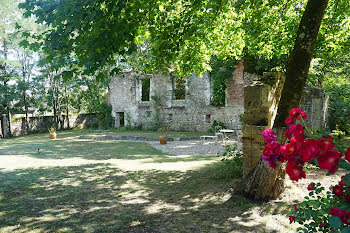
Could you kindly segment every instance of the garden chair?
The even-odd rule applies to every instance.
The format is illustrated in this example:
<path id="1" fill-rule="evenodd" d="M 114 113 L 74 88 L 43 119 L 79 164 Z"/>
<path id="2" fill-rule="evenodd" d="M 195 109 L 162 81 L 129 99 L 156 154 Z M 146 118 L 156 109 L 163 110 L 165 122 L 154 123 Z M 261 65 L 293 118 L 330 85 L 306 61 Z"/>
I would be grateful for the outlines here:
<path id="1" fill-rule="evenodd" d="M 221 126 L 216 126 L 214 127 L 215 135 L 215 136 L 219 137 L 217 138 L 223 140 L 224 136 L 222 132 L 219 131 L 223 129 L 222 128 Z"/>

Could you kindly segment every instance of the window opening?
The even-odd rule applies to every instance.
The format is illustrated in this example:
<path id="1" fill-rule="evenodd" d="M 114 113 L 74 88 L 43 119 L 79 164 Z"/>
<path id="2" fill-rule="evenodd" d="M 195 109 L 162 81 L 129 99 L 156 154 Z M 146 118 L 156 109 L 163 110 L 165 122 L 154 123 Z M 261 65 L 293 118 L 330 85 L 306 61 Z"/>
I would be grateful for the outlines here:
<path id="1" fill-rule="evenodd" d="M 150 99 L 150 78 L 143 78 L 145 79 L 141 79 L 141 85 L 142 89 L 141 96 L 141 101 L 149 101 Z"/>
<path id="2" fill-rule="evenodd" d="M 211 115 L 206 115 L 206 119 L 205 117 L 206 120 L 206 123 L 211 123 Z"/>
<path id="3" fill-rule="evenodd" d="M 186 82 L 185 78 L 181 77 L 173 77 L 173 87 L 174 93 L 173 91 L 174 98 L 175 100 L 179 100 L 187 98 L 186 97 Z"/>

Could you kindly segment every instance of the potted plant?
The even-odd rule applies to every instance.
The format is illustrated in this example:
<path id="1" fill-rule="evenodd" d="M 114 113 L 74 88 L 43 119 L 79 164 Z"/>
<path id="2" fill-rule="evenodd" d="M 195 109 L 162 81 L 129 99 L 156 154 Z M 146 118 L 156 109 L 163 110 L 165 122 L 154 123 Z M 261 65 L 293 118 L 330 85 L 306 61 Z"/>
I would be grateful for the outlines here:
<path id="1" fill-rule="evenodd" d="M 52 128 L 48 128 L 50 129 L 48 130 L 50 134 L 50 139 L 56 139 L 56 128 L 54 127 L 50 127 Z"/>
<path id="2" fill-rule="evenodd" d="M 166 133 L 168 130 L 168 128 L 166 124 L 162 124 L 164 125 L 158 130 L 161 132 L 161 136 L 159 136 L 160 145 L 161 144 L 166 144 L 168 139 L 167 135 L 166 137 Z"/>

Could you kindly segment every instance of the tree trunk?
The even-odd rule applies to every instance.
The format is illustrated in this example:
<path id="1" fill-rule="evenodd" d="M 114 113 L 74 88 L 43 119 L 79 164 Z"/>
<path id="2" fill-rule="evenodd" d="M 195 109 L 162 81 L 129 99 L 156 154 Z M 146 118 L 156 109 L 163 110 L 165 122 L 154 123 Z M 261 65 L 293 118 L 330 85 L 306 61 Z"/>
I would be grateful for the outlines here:
<path id="1" fill-rule="evenodd" d="M 69 96 L 67 90 L 67 86 L 65 86 L 66 101 L 66 112 L 67 122 L 67 126 L 68 130 L 70 128 L 69 119 Z"/>
<path id="2" fill-rule="evenodd" d="M 9 137 L 12 137 L 11 126 L 11 112 L 9 104 L 7 107 L 8 124 L 8 127 Z"/>
<path id="3" fill-rule="evenodd" d="M 278 198 L 280 194 L 284 191 L 284 187 L 285 173 L 283 164 L 279 164 L 277 168 L 269 168 L 268 163 L 260 159 L 256 167 L 244 177 L 240 183 L 236 185 L 234 189 L 236 194 L 239 194 L 254 200 L 267 200 L 274 199 Z"/>
<path id="4" fill-rule="evenodd" d="M 282 93 L 278 109 L 278 113 L 275 122 L 275 127 L 281 127 L 285 126 L 284 121 L 288 116 L 291 109 L 299 106 L 302 98 L 302 96 L 308 75 L 309 69 L 317 39 L 318 32 L 329 0 L 309 0 L 299 26 L 294 47 L 290 55 L 288 67 L 287 69 L 286 80 Z"/>
<path id="5" fill-rule="evenodd" d="M 299 106 L 302 96 L 303 91 L 305 86 L 311 61 L 317 38 L 317 35 L 327 6 L 328 0 L 309 0 L 301 20 L 296 38 L 295 44 L 290 56 L 285 82 L 281 96 L 276 119 L 274 123 L 274 127 L 281 127 L 286 126 L 284 122 L 290 112 L 291 108 Z M 255 169 L 245 176 L 240 184 L 235 187 L 235 192 L 242 194 L 253 199 L 260 200 L 276 199 L 284 190 L 284 183 L 285 171 L 280 165 L 275 169 L 269 168 L 267 163 L 260 159 Z M 280 137 L 279 133 L 276 134 Z"/>

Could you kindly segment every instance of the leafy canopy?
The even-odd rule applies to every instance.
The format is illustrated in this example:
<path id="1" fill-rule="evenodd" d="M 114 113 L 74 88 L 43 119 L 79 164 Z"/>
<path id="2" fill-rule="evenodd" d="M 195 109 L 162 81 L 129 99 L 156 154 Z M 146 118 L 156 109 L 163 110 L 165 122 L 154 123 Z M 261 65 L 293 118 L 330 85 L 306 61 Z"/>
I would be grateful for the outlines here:
<path id="1" fill-rule="evenodd" d="M 92 74 L 107 65 L 114 66 L 127 60 L 130 64 L 137 65 L 149 72 L 160 69 L 164 71 L 175 71 L 181 74 L 194 72 L 199 73 L 209 69 L 210 58 L 214 55 L 220 58 L 233 57 L 237 59 L 248 55 L 254 58 L 255 63 L 258 68 L 264 68 L 269 61 L 276 61 L 276 69 L 284 69 L 288 55 L 292 47 L 295 33 L 306 2 L 305 0 L 254 0 L 237 1 L 233 0 L 203 0 L 152 0 L 148 1 L 138 0 L 121 1 L 110 0 L 27 0 L 19 6 L 26 10 L 26 16 L 35 15 L 38 23 L 46 24 L 49 28 L 39 37 L 43 39 L 40 44 L 48 55 L 47 60 L 53 63 L 53 69 L 70 66 L 66 61 L 68 57 L 74 57 L 73 63 L 83 67 L 86 74 Z M 350 8 L 347 0 L 331 0 L 325 18 L 326 24 L 321 30 L 321 34 L 316 52 L 317 56 L 329 56 L 324 52 L 333 53 L 344 50 L 349 37 L 349 24 Z M 335 38 L 334 34 L 341 35 Z"/>

